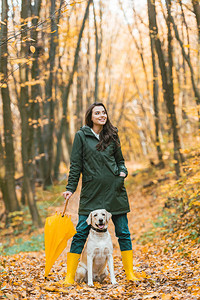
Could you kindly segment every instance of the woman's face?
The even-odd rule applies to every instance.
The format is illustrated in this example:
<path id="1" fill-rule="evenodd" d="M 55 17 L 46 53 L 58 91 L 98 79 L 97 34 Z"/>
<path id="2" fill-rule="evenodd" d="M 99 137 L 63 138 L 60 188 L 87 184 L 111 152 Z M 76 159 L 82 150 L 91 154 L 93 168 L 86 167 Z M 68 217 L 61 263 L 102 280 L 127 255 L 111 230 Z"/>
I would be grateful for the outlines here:
<path id="1" fill-rule="evenodd" d="M 93 125 L 105 125 L 107 120 L 107 115 L 105 110 L 103 106 L 96 106 L 92 109 L 92 113 L 91 120 L 93 121 Z"/>

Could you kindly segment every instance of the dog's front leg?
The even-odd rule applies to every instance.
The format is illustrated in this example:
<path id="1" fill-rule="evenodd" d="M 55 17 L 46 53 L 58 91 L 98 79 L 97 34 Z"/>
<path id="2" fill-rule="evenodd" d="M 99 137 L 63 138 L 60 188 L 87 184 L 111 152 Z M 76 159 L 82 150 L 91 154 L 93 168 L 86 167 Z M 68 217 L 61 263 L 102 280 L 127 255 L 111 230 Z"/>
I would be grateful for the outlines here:
<path id="1" fill-rule="evenodd" d="M 93 286 L 93 257 L 90 253 L 90 255 L 87 255 L 87 263 L 88 279 L 88 284 L 89 286 Z"/>
<path id="2" fill-rule="evenodd" d="M 113 258 L 111 254 L 109 255 L 108 256 L 107 261 L 110 273 L 111 283 L 113 284 L 117 284 L 117 282 L 115 278 L 114 269 L 114 267 Z"/>

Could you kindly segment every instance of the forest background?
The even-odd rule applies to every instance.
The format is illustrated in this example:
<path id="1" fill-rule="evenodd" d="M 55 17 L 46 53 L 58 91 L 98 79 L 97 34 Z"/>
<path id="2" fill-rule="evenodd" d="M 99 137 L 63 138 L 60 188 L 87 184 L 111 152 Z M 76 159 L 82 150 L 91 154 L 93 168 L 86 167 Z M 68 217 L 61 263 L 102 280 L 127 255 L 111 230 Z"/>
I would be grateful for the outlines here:
<path id="1" fill-rule="evenodd" d="M 199 50 L 200 36 L 200 10 L 199 1 L 142 1 L 60 1 L 24 0 L 20 2 L 1 0 L 1 56 L 0 73 L 1 77 L 0 136 L 0 187 L 3 201 L 2 208 L 6 213 L 19 211 L 21 205 L 28 205 L 35 226 L 42 226 L 35 199 L 35 184 L 41 184 L 44 189 L 61 180 L 69 165 L 69 160 L 74 134 L 84 123 L 84 112 L 90 103 L 101 101 L 106 105 L 113 124 L 118 127 L 124 154 L 126 161 L 135 162 L 149 161 L 163 168 L 166 162 L 173 165 L 177 180 L 181 176 L 184 151 L 188 152 L 188 145 L 195 146 L 199 143 L 200 115 L 200 94 L 199 90 L 200 78 L 199 70 L 200 64 Z"/>
<path id="2" fill-rule="evenodd" d="M 114 241 L 115 263 L 117 270 L 117 278 L 123 285 L 118 289 L 99 290 L 80 290 L 80 287 L 70 291 L 79 299 L 79 292 L 83 296 L 108 297 L 126 299 L 152 299 L 163 299 L 199 299 L 200 225 L 200 136 L 200 4 L 198 0 L 114 0 L 110 1 L 102 0 L 65 1 L 61 0 L 1 0 L 0 9 L 0 175 L 0 224 L 1 236 L 0 247 L 1 257 L 0 274 L 3 278 L 0 284 L 0 296 L 11 299 L 25 298 L 40 299 L 49 291 L 49 296 L 53 299 L 53 293 L 68 295 L 69 291 L 43 285 L 44 255 L 43 250 L 37 254 L 14 254 L 24 251 L 39 251 L 44 248 L 44 223 L 47 216 L 63 209 L 62 193 L 65 189 L 69 167 L 69 160 L 75 132 L 84 124 L 84 115 L 87 107 L 92 103 L 101 101 L 106 105 L 111 122 L 118 128 L 123 152 L 129 172 L 126 185 L 132 210 L 129 217 L 135 256 L 140 258 L 138 265 L 142 284 L 134 287 L 125 285 L 125 276 L 121 268 L 117 247 Z M 77 214 L 80 186 L 69 206 L 69 211 L 75 224 L 77 220 Z M 66 258 L 55 266 L 58 273 Z M 26 276 L 21 271 L 21 264 L 25 264 Z M 54 273 L 54 281 L 63 277 Z"/>

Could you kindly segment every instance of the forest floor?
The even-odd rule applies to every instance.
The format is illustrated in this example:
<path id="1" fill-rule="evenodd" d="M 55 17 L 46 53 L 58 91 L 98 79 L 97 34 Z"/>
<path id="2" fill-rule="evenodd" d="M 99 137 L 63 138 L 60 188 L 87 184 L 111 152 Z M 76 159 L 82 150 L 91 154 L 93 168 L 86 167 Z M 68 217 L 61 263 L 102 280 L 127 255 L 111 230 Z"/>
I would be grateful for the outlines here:
<path id="1" fill-rule="evenodd" d="M 4 232 L 4 238 L 7 239 L 7 255 L 1 256 L 0 273 L 1 278 L 0 287 L 0 299 L 75 299 L 131 299 L 135 300 L 152 299 L 170 300 L 174 299 L 189 300 L 200 300 L 200 258 L 199 235 L 194 233 L 194 228 L 186 230 L 181 227 L 178 216 L 175 227 L 167 225 L 167 218 L 174 222 L 177 211 L 169 202 L 169 192 L 177 191 L 177 183 L 172 172 L 168 170 L 155 170 L 151 168 L 129 176 L 126 181 L 126 186 L 132 211 L 128 215 L 130 228 L 133 244 L 134 268 L 141 281 L 135 282 L 127 282 L 122 265 L 118 243 L 114 233 L 114 228 L 111 221 L 109 225 L 109 231 L 112 237 L 114 248 L 114 267 L 118 285 L 112 286 L 109 275 L 102 284 L 96 283 L 94 287 L 89 287 L 85 284 L 77 284 L 67 288 L 61 284 L 66 272 L 66 254 L 69 249 L 70 242 L 53 267 L 47 280 L 44 279 L 45 255 L 44 250 L 24 252 L 12 255 L 11 249 L 16 248 L 16 238 L 9 237 L 9 233 Z M 54 199 L 59 198 L 59 202 L 54 200 L 49 207 L 49 200 L 52 196 L 52 191 L 38 191 L 41 202 L 48 204 L 42 206 L 44 211 L 51 215 L 56 211 L 63 211 L 63 200 L 59 196 L 64 187 L 54 187 Z M 80 187 L 69 203 L 68 207 L 73 223 L 77 223 L 77 211 Z M 29 233 L 18 234 L 17 239 L 28 240 L 31 245 L 35 243 L 34 236 L 43 236 L 43 229 L 31 231 L 29 225 Z M 197 172 L 193 170 L 193 175 L 197 176 Z M 186 223 L 193 221 L 191 217 Z M 3 247 L 2 242 L 2 251 L 6 251 Z M 166 208 L 171 211 L 166 212 Z"/>

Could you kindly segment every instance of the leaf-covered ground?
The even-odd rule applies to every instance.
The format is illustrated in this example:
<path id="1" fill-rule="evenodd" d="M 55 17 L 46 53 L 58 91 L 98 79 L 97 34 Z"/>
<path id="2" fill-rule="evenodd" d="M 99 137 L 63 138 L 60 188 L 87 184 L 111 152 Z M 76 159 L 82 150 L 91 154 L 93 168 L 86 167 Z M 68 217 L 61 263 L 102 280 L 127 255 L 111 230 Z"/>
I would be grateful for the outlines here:
<path id="1" fill-rule="evenodd" d="M 43 249 L 38 252 L 22 252 L 13 255 L 1 256 L 0 274 L 1 278 L 0 287 L 0 299 L 98 299 L 160 299 L 165 300 L 180 299 L 184 300 L 195 299 L 200 299 L 200 253 L 198 227 L 198 223 L 194 216 L 199 219 L 199 212 L 192 206 L 191 201 L 198 203 L 198 198 L 194 201 L 194 195 L 199 189 L 197 178 L 199 174 L 196 161 L 194 164 L 190 163 L 193 167 L 189 174 L 177 183 L 173 178 L 173 173 L 165 170 L 156 172 L 152 171 L 153 185 L 147 188 L 143 186 L 149 182 L 150 173 L 138 175 L 134 177 L 130 176 L 127 181 L 127 189 L 131 206 L 131 212 L 129 216 L 129 225 L 133 242 L 134 268 L 140 278 L 139 282 L 131 283 L 127 282 L 123 271 L 117 239 L 114 234 L 114 226 L 110 222 L 109 229 L 112 237 L 114 248 L 114 266 L 118 285 L 111 286 L 109 275 L 103 284 L 95 283 L 94 289 L 85 284 L 75 285 L 69 288 L 62 285 L 66 270 L 66 255 L 69 245 L 56 262 L 47 280 L 44 279 L 45 254 Z M 68 210 L 72 216 L 72 220 L 76 225 L 77 219 L 78 191 L 68 206 Z M 181 202 L 174 201 L 172 206 L 172 198 L 180 199 L 180 193 L 188 194 L 186 206 Z M 61 211 L 64 206 L 56 207 L 44 207 L 50 215 L 56 210 Z M 159 183 L 158 179 L 165 176 L 169 177 L 166 181 Z M 33 233 L 37 236 L 42 234 L 42 230 Z M 179 222 L 181 213 L 183 222 Z M 30 245 L 34 244 L 33 236 Z M 191 180 L 193 189 L 191 190 Z M 196 232 L 193 237 L 192 232 Z M 182 182 L 184 182 L 184 191 L 183 187 Z M 179 212 L 180 208 L 184 211 Z"/>

